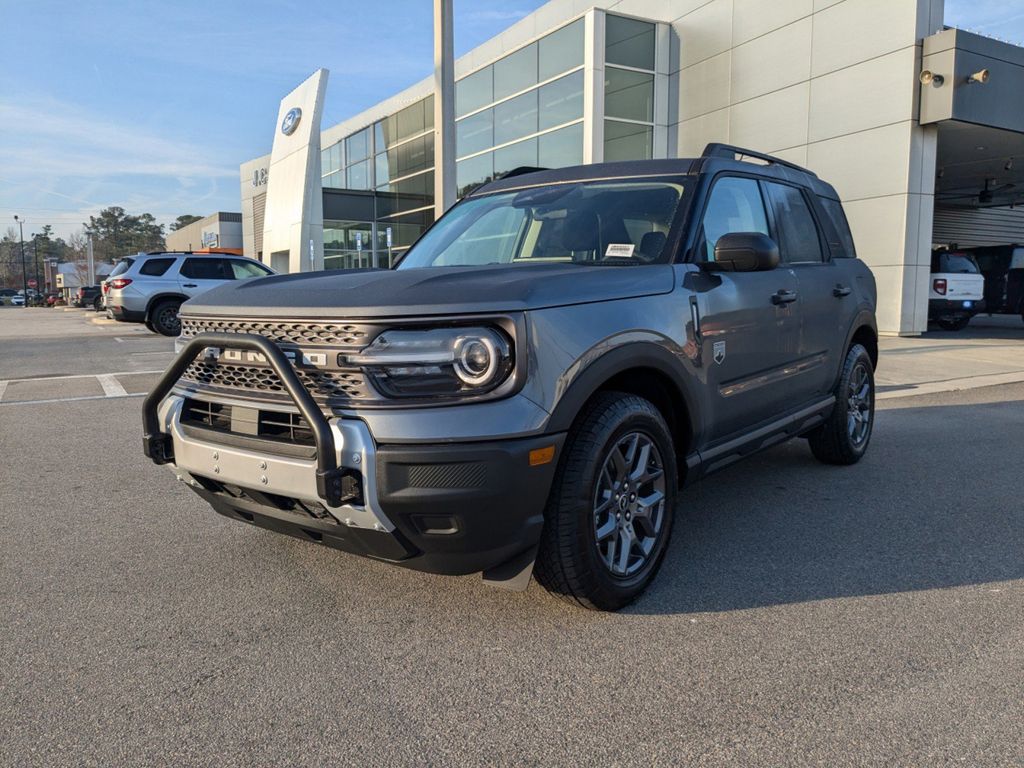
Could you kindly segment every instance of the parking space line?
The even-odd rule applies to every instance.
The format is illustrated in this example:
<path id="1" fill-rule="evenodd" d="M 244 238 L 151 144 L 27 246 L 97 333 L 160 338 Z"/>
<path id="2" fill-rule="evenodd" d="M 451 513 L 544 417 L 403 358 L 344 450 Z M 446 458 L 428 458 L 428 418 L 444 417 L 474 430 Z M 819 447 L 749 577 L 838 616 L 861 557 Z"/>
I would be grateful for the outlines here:
<path id="1" fill-rule="evenodd" d="M 0 402 L 0 407 L 8 407 L 26 405 L 52 404 L 57 403 L 85 401 L 115 399 L 122 399 L 143 397 L 148 393 L 126 393 L 122 395 L 103 395 L 81 396 L 65 398 L 18 401 L 4 402 Z"/>
<path id="2" fill-rule="evenodd" d="M 163 369 L 155 370 L 131 371 L 114 372 L 106 374 L 76 374 L 26 378 L 16 379 L 0 380 L 0 385 L 5 385 L 9 383 L 30 382 L 43 382 L 61 380 L 88 378 L 97 378 L 100 376 L 107 376 L 116 377 L 130 375 L 163 373 Z"/>
<path id="3" fill-rule="evenodd" d="M 0 380 L 0 401 L 2 401 L 4 394 L 8 384 L 7 380 Z"/>
<path id="4" fill-rule="evenodd" d="M 127 392 L 121 383 L 115 378 L 114 374 L 103 374 L 95 376 L 103 389 L 105 396 L 112 397 L 125 396 Z"/>

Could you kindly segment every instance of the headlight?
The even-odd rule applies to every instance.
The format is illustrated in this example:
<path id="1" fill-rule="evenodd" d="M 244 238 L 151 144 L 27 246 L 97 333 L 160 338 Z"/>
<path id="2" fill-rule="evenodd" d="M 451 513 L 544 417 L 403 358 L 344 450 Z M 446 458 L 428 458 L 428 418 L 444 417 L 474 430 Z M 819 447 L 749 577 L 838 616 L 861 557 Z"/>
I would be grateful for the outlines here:
<path id="1" fill-rule="evenodd" d="M 345 356 L 344 363 L 361 367 L 381 392 L 389 397 L 424 397 L 486 393 L 494 389 L 507 379 L 513 367 L 511 344 L 505 335 L 494 328 L 446 328 L 422 331 L 408 330 L 387 331 L 376 338 L 372 344 L 358 354 Z"/>

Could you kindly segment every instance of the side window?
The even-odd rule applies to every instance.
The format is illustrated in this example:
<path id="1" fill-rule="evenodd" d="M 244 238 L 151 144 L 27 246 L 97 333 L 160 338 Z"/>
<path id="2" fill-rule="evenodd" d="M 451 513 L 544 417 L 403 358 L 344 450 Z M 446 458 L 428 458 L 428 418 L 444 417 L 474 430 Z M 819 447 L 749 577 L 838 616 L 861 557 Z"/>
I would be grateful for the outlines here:
<path id="1" fill-rule="evenodd" d="M 717 180 L 711 192 L 702 222 L 703 246 L 699 251 L 704 260 L 713 261 L 715 245 L 723 234 L 738 232 L 759 232 L 765 235 L 769 234 L 764 205 L 757 180 L 735 177 L 725 177 Z"/>
<path id="2" fill-rule="evenodd" d="M 152 259 L 147 259 L 138 270 L 141 275 L 154 276 L 160 276 L 164 275 L 175 260 L 174 258 L 156 258 Z"/>
<path id="3" fill-rule="evenodd" d="M 252 262 L 233 259 L 229 261 L 234 279 L 244 279 L 267 276 L 270 272 L 265 268 Z"/>
<path id="4" fill-rule="evenodd" d="M 227 280 L 234 279 L 234 275 L 226 263 L 226 259 L 206 258 L 187 258 L 181 269 L 181 275 L 187 278 L 203 280 Z"/>
<path id="5" fill-rule="evenodd" d="M 823 258 L 820 235 L 816 224 L 803 193 L 798 188 L 786 185 L 769 182 L 765 184 L 774 212 L 779 238 L 780 255 L 783 263 L 796 263 L 821 262 Z"/>
<path id="6" fill-rule="evenodd" d="M 838 236 L 839 242 L 843 252 L 842 256 L 849 258 L 856 257 L 855 245 L 846 215 L 840 202 L 836 200 L 818 197 L 825 212 L 832 224 Z M 834 252 L 834 256 L 840 255 Z"/>

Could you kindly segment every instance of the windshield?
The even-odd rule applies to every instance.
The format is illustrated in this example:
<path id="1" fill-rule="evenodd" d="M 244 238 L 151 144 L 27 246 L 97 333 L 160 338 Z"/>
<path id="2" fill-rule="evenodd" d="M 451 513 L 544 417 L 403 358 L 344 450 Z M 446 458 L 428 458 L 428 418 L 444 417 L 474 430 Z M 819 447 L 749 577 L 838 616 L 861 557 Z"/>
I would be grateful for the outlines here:
<path id="1" fill-rule="evenodd" d="M 135 260 L 134 258 L 126 257 L 120 260 L 111 272 L 108 277 L 115 277 L 127 271 L 131 267 Z"/>
<path id="2" fill-rule="evenodd" d="M 598 181 L 548 185 L 463 200 L 439 221 L 407 252 L 397 269 L 430 267 L 528 263 L 633 264 L 665 263 L 671 258 L 665 247 L 674 217 L 684 193 L 683 185 L 666 181 Z"/>

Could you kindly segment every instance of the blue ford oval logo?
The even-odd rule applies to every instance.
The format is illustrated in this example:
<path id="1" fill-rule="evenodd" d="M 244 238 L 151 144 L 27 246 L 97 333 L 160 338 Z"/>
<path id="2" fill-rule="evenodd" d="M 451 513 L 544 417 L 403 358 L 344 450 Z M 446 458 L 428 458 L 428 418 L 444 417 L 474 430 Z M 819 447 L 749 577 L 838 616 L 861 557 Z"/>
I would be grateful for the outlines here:
<path id="1" fill-rule="evenodd" d="M 300 108 L 294 107 L 288 111 L 283 120 L 281 126 L 281 130 L 284 135 L 291 135 L 296 129 L 300 121 L 302 112 Z"/>

